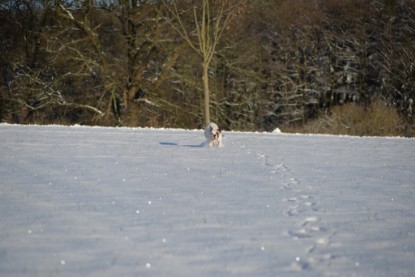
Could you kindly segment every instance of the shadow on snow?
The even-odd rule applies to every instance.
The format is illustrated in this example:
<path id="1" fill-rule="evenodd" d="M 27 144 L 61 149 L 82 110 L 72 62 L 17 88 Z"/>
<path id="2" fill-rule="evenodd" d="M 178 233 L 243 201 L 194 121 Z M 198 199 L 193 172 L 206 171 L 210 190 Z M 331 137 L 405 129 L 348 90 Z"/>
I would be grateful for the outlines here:
<path id="1" fill-rule="evenodd" d="M 200 148 L 204 147 L 205 143 L 203 142 L 199 144 L 192 144 L 180 145 L 176 143 L 172 142 L 159 142 L 160 145 L 167 146 L 178 146 L 185 147 L 196 148 Z"/>

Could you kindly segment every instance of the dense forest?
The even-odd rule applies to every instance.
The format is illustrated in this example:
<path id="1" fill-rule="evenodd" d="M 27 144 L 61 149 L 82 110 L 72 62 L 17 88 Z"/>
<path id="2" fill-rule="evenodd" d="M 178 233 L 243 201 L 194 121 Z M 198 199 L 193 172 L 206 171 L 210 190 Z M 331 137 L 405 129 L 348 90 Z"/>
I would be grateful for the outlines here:
<path id="1" fill-rule="evenodd" d="M 106 1 L 44 0 L 0 0 L 0 59 L 1 73 L 0 102 L 0 122 L 48 124 L 76 124 L 114 126 L 137 126 L 203 128 L 206 113 L 225 130 L 249 130 L 270 131 L 278 127 L 286 131 L 342 133 L 358 135 L 397 135 L 414 136 L 415 62 L 415 1 L 411 0 L 186 0 L 110 0 Z M 204 107 L 207 88 L 209 93 L 208 112 Z"/>

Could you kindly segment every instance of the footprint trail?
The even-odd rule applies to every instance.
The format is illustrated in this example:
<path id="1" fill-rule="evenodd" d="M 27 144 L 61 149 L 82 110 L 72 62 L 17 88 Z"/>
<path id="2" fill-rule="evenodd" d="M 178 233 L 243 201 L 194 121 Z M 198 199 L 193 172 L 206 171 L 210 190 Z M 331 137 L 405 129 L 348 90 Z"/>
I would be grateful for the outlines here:
<path id="1" fill-rule="evenodd" d="M 290 226 L 286 226 L 284 235 L 293 240 L 299 242 L 304 245 L 303 250 L 288 267 L 288 270 L 293 271 L 317 270 L 318 267 L 323 266 L 335 258 L 330 252 L 330 247 L 332 243 L 332 237 L 336 234 L 325 225 L 324 220 L 321 216 L 317 192 L 311 189 L 298 177 L 298 173 L 291 169 L 286 163 L 276 162 L 268 155 L 263 153 L 257 153 L 256 157 L 264 166 L 269 168 L 269 175 L 277 175 L 280 180 L 280 186 L 281 193 L 284 197 L 278 200 L 283 202 L 287 209 L 281 212 L 295 223 Z"/>

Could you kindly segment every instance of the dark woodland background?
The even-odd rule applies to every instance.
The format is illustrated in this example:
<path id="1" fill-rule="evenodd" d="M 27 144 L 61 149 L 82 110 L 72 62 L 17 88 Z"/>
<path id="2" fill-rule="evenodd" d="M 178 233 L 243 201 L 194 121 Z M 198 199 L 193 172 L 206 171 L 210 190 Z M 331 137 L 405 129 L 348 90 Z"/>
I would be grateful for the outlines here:
<path id="1" fill-rule="evenodd" d="M 272 131 L 277 127 L 288 132 L 326 133 L 360 135 L 393 135 L 414 136 L 415 62 L 415 0 L 251 0 L 247 1 L 231 1 L 234 15 L 226 27 L 210 66 L 211 118 L 225 130 Z M 0 122 L 27 124 L 77 124 L 111 126 L 136 126 L 202 128 L 203 94 L 201 59 L 172 27 L 176 22 L 169 12 L 170 1 L 121 0 L 105 1 L 0 0 Z M 201 1 L 177 1 L 181 17 L 188 30 L 195 29 L 194 6 L 198 7 Z M 211 1 L 211 19 L 215 20 L 215 1 Z"/>

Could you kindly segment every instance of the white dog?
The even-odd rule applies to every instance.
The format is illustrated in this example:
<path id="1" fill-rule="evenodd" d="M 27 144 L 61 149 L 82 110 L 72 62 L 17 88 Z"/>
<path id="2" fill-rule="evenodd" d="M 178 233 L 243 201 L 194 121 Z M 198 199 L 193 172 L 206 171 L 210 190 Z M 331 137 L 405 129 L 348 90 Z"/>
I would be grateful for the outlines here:
<path id="1" fill-rule="evenodd" d="M 222 136 L 219 127 L 214 123 L 212 122 L 208 124 L 207 125 L 204 132 L 204 136 L 206 137 L 209 147 L 223 147 Z"/>

